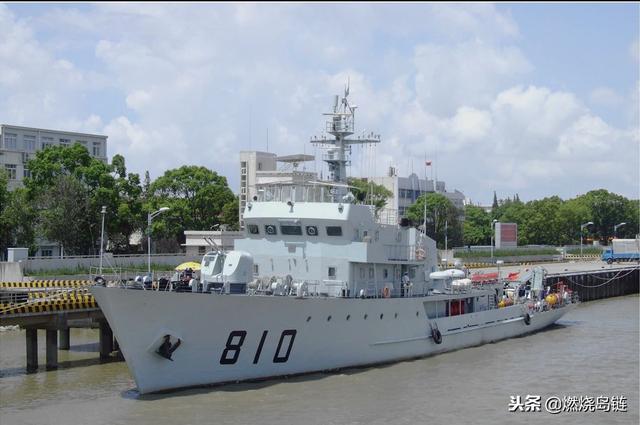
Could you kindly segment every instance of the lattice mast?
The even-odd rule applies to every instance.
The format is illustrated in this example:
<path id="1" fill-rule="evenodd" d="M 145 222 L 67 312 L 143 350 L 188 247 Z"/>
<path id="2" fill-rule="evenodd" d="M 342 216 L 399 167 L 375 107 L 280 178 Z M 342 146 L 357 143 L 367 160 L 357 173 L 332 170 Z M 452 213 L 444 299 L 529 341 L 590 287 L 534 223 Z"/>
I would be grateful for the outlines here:
<path id="1" fill-rule="evenodd" d="M 360 136 L 356 139 L 348 139 L 354 132 L 354 126 L 356 105 L 350 105 L 348 100 L 349 90 L 349 85 L 346 85 L 344 95 L 341 100 L 337 94 L 334 99 L 333 112 L 322 114 L 328 117 L 325 130 L 326 132 L 334 137 L 333 139 L 327 138 L 325 133 L 319 138 L 314 136 L 311 140 L 312 144 L 318 145 L 326 150 L 323 159 L 328 165 L 330 175 L 329 180 L 336 184 L 332 191 L 333 202 L 341 202 L 348 193 L 346 169 L 349 162 L 349 156 L 351 152 L 351 145 L 360 144 L 371 144 L 380 142 L 380 135 L 375 135 L 372 133 L 366 136 Z"/>

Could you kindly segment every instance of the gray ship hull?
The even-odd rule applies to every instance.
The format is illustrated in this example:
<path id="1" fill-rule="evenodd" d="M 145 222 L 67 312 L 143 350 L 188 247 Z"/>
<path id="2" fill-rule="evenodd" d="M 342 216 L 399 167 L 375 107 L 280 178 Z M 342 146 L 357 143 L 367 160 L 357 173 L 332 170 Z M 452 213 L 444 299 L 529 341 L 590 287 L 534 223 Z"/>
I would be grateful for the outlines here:
<path id="1" fill-rule="evenodd" d="M 519 305 L 442 318 L 427 318 L 425 305 L 431 297 L 357 299 L 351 298 L 306 298 L 159 292 L 95 286 L 91 289 L 114 332 L 140 393 L 146 393 L 185 387 L 249 380 L 384 363 L 425 356 L 500 340 L 536 331 L 551 325 L 567 312 L 571 305 L 531 314 L 529 320 L 525 320 L 526 312 L 524 305 Z M 156 353 L 167 335 L 174 350 L 170 361 Z M 436 343 L 431 335 L 432 328 L 437 328 L 442 336 L 441 344 Z"/>

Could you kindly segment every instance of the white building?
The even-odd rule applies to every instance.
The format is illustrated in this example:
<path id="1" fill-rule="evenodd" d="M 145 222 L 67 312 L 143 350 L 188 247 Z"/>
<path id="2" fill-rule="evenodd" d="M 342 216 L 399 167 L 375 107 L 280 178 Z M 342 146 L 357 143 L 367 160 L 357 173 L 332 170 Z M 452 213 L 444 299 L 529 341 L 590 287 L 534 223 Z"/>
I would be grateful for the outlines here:
<path id="1" fill-rule="evenodd" d="M 36 152 L 50 146 L 70 146 L 76 143 L 83 145 L 92 156 L 107 163 L 107 136 L 63 131 L 43 129 L 2 124 L 0 128 L 0 167 L 8 173 L 9 179 L 8 185 L 9 191 L 21 186 L 23 179 L 31 174 L 27 166 L 28 160 L 33 158 Z"/>
<path id="2" fill-rule="evenodd" d="M 426 193 L 438 193 L 443 195 L 449 199 L 455 207 L 462 211 L 465 204 L 465 197 L 463 193 L 457 190 L 453 192 L 447 192 L 444 181 L 428 179 L 420 179 L 414 172 L 407 177 L 399 177 L 396 172 L 395 168 L 390 167 L 388 175 L 381 177 L 374 177 L 372 181 L 383 186 L 392 192 L 392 196 L 388 200 L 385 209 L 397 212 L 397 217 L 404 217 L 408 208 L 422 195 Z"/>
<path id="3" fill-rule="evenodd" d="M 278 156 L 272 153 L 255 151 L 240 151 L 240 189 L 239 216 L 240 228 L 244 229 L 244 223 L 243 216 L 247 202 L 257 197 L 260 186 L 271 185 L 292 185 L 301 184 L 316 179 L 316 173 L 298 169 L 299 164 L 305 162 L 314 160 L 314 156 L 301 154 L 284 156 Z"/>
<path id="4" fill-rule="evenodd" d="M 50 146 L 70 146 L 76 143 L 83 145 L 92 156 L 107 163 L 107 136 L 72 132 L 25 127 L 3 124 L 0 127 L 0 169 L 4 169 L 8 175 L 8 189 L 13 190 L 22 186 L 24 178 L 30 176 L 30 172 L 27 166 L 27 162 L 34 157 L 36 152 Z M 61 257 L 64 253 L 63 248 L 57 243 L 48 241 L 38 237 L 36 239 L 37 251 L 35 255 L 39 257 Z"/>
<path id="5" fill-rule="evenodd" d="M 203 255 L 207 252 L 216 250 L 216 247 L 224 251 L 229 251 L 234 249 L 234 240 L 244 237 L 244 231 L 211 231 L 184 231 L 186 239 L 184 244 L 186 255 L 191 258 L 199 261 Z"/>

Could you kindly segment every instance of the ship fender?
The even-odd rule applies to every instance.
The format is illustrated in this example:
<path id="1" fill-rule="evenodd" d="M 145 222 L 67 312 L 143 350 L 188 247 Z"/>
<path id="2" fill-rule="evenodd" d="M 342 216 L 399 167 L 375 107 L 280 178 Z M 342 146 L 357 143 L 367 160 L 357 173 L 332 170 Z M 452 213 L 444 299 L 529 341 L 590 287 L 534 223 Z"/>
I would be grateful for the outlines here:
<path id="1" fill-rule="evenodd" d="M 432 328 L 431 331 L 431 335 L 433 339 L 433 341 L 437 344 L 441 344 L 442 342 L 442 336 L 440 331 L 436 328 Z"/>
<path id="2" fill-rule="evenodd" d="M 524 322 L 526 326 L 530 325 L 531 321 L 531 319 L 529 313 L 526 313 L 524 317 Z"/>

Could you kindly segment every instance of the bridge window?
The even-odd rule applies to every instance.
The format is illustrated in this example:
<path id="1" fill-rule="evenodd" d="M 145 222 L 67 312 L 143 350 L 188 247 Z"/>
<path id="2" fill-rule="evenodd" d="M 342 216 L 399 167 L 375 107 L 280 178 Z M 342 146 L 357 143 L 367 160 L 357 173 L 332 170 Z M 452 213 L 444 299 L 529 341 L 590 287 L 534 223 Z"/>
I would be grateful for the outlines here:
<path id="1" fill-rule="evenodd" d="M 281 225 L 280 227 L 282 235 L 302 235 L 302 233 L 301 226 L 289 225 Z"/>
<path id="2" fill-rule="evenodd" d="M 326 227 L 327 235 L 330 236 L 342 236 L 342 230 L 341 226 L 328 226 Z"/>
<path id="3" fill-rule="evenodd" d="M 276 235 L 277 233 L 277 229 L 275 225 L 265 225 L 265 233 L 268 235 Z"/>
<path id="4" fill-rule="evenodd" d="M 336 277 L 336 267 L 328 267 L 328 278 L 331 279 L 335 279 Z"/>
<path id="5" fill-rule="evenodd" d="M 306 226 L 306 232 L 308 236 L 316 236 L 318 235 L 318 231 L 316 226 Z"/>
<path id="6" fill-rule="evenodd" d="M 259 229 L 258 225 L 252 224 L 248 224 L 247 227 L 249 233 L 251 234 L 255 234 L 255 235 L 259 234 Z"/>

